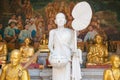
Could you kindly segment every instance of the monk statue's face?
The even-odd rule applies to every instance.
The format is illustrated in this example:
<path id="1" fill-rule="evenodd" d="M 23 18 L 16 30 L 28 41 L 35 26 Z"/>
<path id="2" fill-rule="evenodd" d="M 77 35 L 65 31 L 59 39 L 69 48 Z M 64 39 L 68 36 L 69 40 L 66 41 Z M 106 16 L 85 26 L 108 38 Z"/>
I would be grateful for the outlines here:
<path id="1" fill-rule="evenodd" d="M 65 15 L 62 13 L 58 13 L 56 16 L 55 23 L 56 23 L 58 27 L 63 27 L 66 23 Z"/>
<path id="2" fill-rule="evenodd" d="M 119 57 L 115 56 L 116 57 L 113 57 L 112 61 L 111 59 L 112 65 L 114 68 L 119 68 L 120 64 L 120 60 Z"/>
<path id="3" fill-rule="evenodd" d="M 10 61 L 11 61 L 12 66 L 14 66 L 14 67 L 18 65 L 20 61 L 20 55 L 21 55 L 19 50 L 13 50 L 11 53 Z"/>
<path id="4" fill-rule="evenodd" d="M 95 42 L 99 44 L 100 43 L 102 43 L 102 37 L 99 35 L 98 34 L 95 38 Z"/>

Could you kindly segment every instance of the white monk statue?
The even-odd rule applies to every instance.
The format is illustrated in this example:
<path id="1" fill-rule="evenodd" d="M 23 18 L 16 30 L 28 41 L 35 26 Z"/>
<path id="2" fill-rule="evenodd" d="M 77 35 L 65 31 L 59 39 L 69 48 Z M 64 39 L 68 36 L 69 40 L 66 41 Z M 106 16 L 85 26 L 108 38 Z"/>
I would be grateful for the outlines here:
<path id="1" fill-rule="evenodd" d="M 48 48 L 50 49 L 50 53 L 49 60 L 53 68 L 52 79 L 53 80 L 72 80 L 70 79 L 71 75 L 71 60 L 72 52 L 74 49 L 74 34 L 73 30 L 66 28 L 64 26 L 66 23 L 66 18 L 64 14 L 63 13 L 59 13 L 56 15 L 55 22 L 57 26 L 57 28 L 50 31 L 49 34 L 49 39 Z"/>

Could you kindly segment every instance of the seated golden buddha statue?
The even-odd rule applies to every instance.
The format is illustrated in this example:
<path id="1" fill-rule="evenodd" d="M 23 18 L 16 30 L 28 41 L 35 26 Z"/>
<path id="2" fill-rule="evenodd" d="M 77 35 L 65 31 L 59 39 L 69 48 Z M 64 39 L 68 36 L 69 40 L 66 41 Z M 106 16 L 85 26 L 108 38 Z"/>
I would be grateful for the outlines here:
<path id="1" fill-rule="evenodd" d="M 6 63 L 7 57 L 7 47 L 6 43 L 2 41 L 2 36 L 0 34 L 0 62 L 2 65 L 2 66 Z"/>
<path id="2" fill-rule="evenodd" d="M 97 34 L 94 39 L 95 43 L 90 47 L 87 55 L 87 65 L 102 65 L 107 61 L 108 55 L 108 51 L 107 46 L 103 44 L 103 37 L 99 34 Z"/>
<path id="3" fill-rule="evenodd" d="M 109 69 L 106 69 L 104 72 L 104 80 L 120 80 L 120 57 L 117 55 L 113 55 L 110 57 L 110 61 L 112 65 L 113 66 Z"/>
<path id="4" fill-rule="evenodd" d="M 12 51 L 11 54 L 10 59 L 10 63 L 4 66 L 2 69 L 0 80 L 30 80 L 30 77 L 28 72 L 25 68 L 24 70 L 23 68 L 20 64 L 20 60 L 21 54 L 19 50 L 16 49 Z"/>
<path id="5" fill-rule="evenodd" d="M 34 54 L 34 49 L 31 45 L 30 47 L 30 42 L 31 42 L 30 38 L 26 38 L 24 41 L 25 45 L 24 45 L 20 47 L 20 51 L 22 55 L 21 56 L 21 63 L 25 63 L 29 61 L 30 59 Z"/>
<path id="6" fill-rule="evenodd" d="M 46 34 L 43 34 L 43 36 L 41 40 L 40 39 L 39 49 L 42 51 L 49 51 L 48 46 L 48 39 L 46 38 Z"/>

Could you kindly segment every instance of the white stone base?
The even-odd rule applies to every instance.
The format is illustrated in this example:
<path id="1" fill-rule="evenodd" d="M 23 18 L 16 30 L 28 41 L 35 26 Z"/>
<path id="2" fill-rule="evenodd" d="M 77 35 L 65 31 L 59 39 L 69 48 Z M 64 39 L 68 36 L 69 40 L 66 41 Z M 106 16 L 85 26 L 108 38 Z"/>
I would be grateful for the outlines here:
<path id="1" fill-rule="evenodd" d="M 90 68 L 92 69 L 88 68 L 89 69 L 85 68 L 82 68 L 82 80 L 103 80 L 103 75 L 104 69 L 96 69 Z M 31 78 L 31 80 L 52 80 L 52 69 L 42 69 L 44 70 L 36 69 L 30 69 L 28 70 Z M 1 69 L 0 71 L 1 73 Z"/>
<path id="2" fill-rule="evenodd" d="M 90 69 L 84 68 L 82 68 L 82 80 L 103 80 L 103 75 L 104 69 L 92 69 L 88 68 Z M 29 70 L 31 78 L 31 80 L 53 80 L 51 79 L 52 77 L 52 69 L 46 69 L 42 70 L 36 69 L 32 69 L 34 70 Z"/>

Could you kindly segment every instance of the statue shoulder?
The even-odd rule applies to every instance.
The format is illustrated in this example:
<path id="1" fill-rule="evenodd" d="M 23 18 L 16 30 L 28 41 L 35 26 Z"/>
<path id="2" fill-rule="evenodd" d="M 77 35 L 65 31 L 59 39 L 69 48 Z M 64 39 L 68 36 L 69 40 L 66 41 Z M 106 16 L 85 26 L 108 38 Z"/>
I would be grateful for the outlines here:
<path id="1" fill-rule="evenodd" d="M 30 80 L 30 76 L 28 70 L 27 69 L 23 69 L 22 74 L 22 78 L 25 80 Z"/>
<path id="2" fill-rule="evenodd" d="M 51 31 L 50 29 L 49 35 L 54 34 L 57 29 L 52 29 Z"/>
<path id="3" fill-rule="evenodd" d="M 21 52 L 25 47 L 26 46 L 21 46 L 20 49 Z"/>
<path id="4" fill-rule="evenodd" d="M 90 46 L 90 49 L 93 49 L 97 46 L 94 44 Z"/>
<path id="5" fill-rule="evenodd" d="M 73 30 L 69 28 L 64 28 L 68 31 L 73 32 Z"/>
<path id="6" fill-rule="evenodd" d="M 23 74 L 28 74 L 28 70 L 26 69 L 24 69 L 22 70 Z"/>
<path id="7" fill-rule="evenodd" d="M 107 46 L 106 45 L 102 45 L 103 48 L 106 49 L 107 49 Z"/>
<path id="8" fill-rule="evenodd" d="M 68 34 L 74 35 L 74 31 L 72 29 L 66 28 L 65 27 L 65 32 L 70 33 Z"/>
<path id="9" fill-rule="evenodd" d="M 22 49 L 26 47 L 24 45 L 19 48 Z"/>
<path id="10" fill-rule="evenodd" d="M 10 64 L 6 64 L 2 69 L 2 71 L 5 71 L 9 68 Z"/>
<path id="11" fill-rule="evenodd" d="M 30 45 L 29 48 L 33 50 L 34 50 L 34 47 Z"/>
<path id="12" fill-rule="evenodd" d="M 107 69 L 103 71 L 105 72 L 103 73 L 107 74 L 112 72 L 112 70 L 111 69 Z"/>

